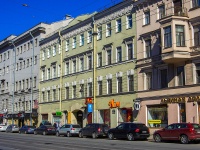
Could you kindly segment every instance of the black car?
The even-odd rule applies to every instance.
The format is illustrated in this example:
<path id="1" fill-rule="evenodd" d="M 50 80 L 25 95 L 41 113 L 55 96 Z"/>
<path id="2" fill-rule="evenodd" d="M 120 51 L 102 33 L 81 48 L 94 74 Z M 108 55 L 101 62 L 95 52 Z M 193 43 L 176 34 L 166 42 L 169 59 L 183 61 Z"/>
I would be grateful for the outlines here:
<path id="1" fill-rule="evenodd" d="M 111 140 L 115 138 L 124 138 L 124 139 L 126 138 L 131 141 L 137 139 L 141 139 L 145 140 L 150 136 L 149 129 L 145 124 L 141 123 L 130 123 L 132 122 L 128 123 L 128 122 L 126 123 L 122 123 L 118 126 L 115 128 L 110 129 L 108 132 L 108 138 Z"/>
<path id="2" fill-rule="evenodd" d="M 54 127 L 51 125 L 41 125 L 41 126 L 35 129 L 34 132 L 35 135 L 39 134 L 48 135 L 50 134 L 55 135 L 56 134 L 56 130 L 55 127 Z"/>
<path id="3" fill-rule="evenodd" d="M 34 130 L 37 128 L 33 126 L 28 126 L 26 125 L 22 127 L 19 129 L 19 134 L 24 133 L 26 134 L 30 133 L 34 133 Z"/>
<path id="4" fill-rule="evenodd" d="M 93 138 L 102 137 L 104 136 L 107 136 L 107 131 L 108 133 L 109 128 L 107 124 L 95 123 L 91 123 L 93 124 L 87 124 L 86 127 L 82 128 L 79 132 L 79 137 L 81 138 L 85 136 L 87 136 L 85 137 L 89 136 Z"/>

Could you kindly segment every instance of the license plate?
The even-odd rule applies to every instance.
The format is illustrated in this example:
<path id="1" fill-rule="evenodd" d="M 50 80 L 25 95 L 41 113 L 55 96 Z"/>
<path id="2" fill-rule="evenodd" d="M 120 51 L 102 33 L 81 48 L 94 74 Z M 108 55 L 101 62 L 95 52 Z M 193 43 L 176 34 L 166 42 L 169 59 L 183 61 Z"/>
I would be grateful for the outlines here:
<path id="1" fill-rule="evenodd" d="M 147 131 L 142 131 L 142 133 L 147 133 Z"/>

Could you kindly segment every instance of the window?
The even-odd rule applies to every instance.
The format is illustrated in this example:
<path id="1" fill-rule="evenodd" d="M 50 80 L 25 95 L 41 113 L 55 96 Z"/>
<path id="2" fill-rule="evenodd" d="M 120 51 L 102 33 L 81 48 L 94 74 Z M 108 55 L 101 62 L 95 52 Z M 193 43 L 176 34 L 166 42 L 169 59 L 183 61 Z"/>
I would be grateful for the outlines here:
<path id="1" fill-rule="evenodd" d="M 76 60 L 74 60 L 72 64 L 73 66 L 72 65 L 73 71 L 74 74 L 76 71 Z"/>
<path id="2" fill-rule="evenodd" d="M 92 83 L 88 83 L 88 95 L 89 97 L 92 96 Z"/>
<path id="3" fill-rule="evenodd" d="M 81 34 L 80 37 L 80 46 L 83 46 L 84 44 L 84 34 Z"/>
<path id="4" fill-rule="evenodd" d="M 165 15 L 165 6 L 163 5 L 159 6 L 158 7 L 158 19 L 160 19 L 164 17 Z"/>
<path id="5" fill-rule="evenodd" d="M 68 75 L 69 73 L 69 63 L 68 61 L 65 65 L 65 75 Z"/>
<path id="6" fill-rule="evenodd" d="M 118 91 L 117 92 L 119 93 L 123 91 L 122 78 L 123 77 L 118 77 L 117 79 L 117 83 L 118 87 L 117 85 L 118 89 L 117 88 Z"/>
<path id="7" fill-rule="evenodd" d="M 162 69 L 164 70 L 160 70 L 160 87 L 163 88 L 167 88 L 168 86 L 167 72 L 167 69 Z"/>
<path id="8" fill-rule="evenodd" d="M 36 39 L 35 39 L 35 46 L 36 48 L 38 44 L 38 40 Z"/>
<path id="9" fill-rule="evenodd" d="M 98 56 L 97 60 L 98 58 L 97 63 L 98 67 L 101 67 L 102 65 L 102 53 L 98 53 L 98 54 L 97 58 Z"/>
<path id="10" fill-rule="evenodd" d="M 148 90 L 152 89 L 152 72 L 148 72 L 147 74 L 146 72 L 146 90 Z"/>
<path id="11" fill-rule="evenodd" d="M 7 56 L 6 52 L 5 54 L 4 52 L 4 62 L 6 60 Z"/>
<path id="12" fill-rule="evenodd" d="M 200 46 L 200 25 L 196 26 L 194 26 L 194 46 Z"/>
<path id="13" fill-rule="evenodd" d="M 134 44 L 131 43 L 127 44 L 127 48 L 128 60 L 134 59 L 133 58 L 133 45 Z"/>
<path id="14" fill-rule="evenodd" d="M 22 88 L 24 91 L 25 87 L 25 80 L 22 80 Z"/>
<path id="15" fill-rule="evenodd" d="M 121 32 L 122 28 L 121 21 L 121 19 L 117 19 L 119 20 L 116 20 L 116 32 Z"/>
<path id="16" fill-rule="evenodd" d="M 108 23 L 106 26 L 106 37 L 112 36 L 111 35 L 111 23 Z"/>
<path id="17" fill-rule="evenodd" d="M 184 66 L 180 66 L 178 67 L 177 68 L 177 84 L 178 86 L 182 86 L 185 85 L 185 79 L 184 70 Z"/>
<path id="18" fill-rule="evenodd" d="M 133 75 L 129 75 L 128 78 L 128 91 L 131 92 L 129 91 L 134 91 L 134 79 L 133 81 L 134 77 L 133 79 L 134 76 Z"/>
<path id="19" fill-rule="evenodd" d="M 98 95 L 102 95 L 102 81 L 98 81 Z"/>
<path id="20" fill-rule="evenodd" d="M 37 63 L 37 56 L 35 56 L 34 63 L 35 66 Z"/>
<path id="21" fill-rule="evenodd" d="M 50 90 L 48 90 L 47 93 L 47 101 L 50 101 L 50 97 L 51 99 L 50 94 Z"/>
<path id="22" fill-rule="evenodd" d="M 145 13 L 144 11 L 144 25 L 146 25 L 150 24 L 150 11 L 146 11 Z"/>
<path id="23" fill-rule="evenodd" d="M 60 77 L 61 73 L 60 75 L 61 71 L 61 65 L 58 65 L 58 77 Z"/>
<path id="24" fill-rule="evenodd" d="M 92 69 L 92 56 L 90 56 L 92 55 L 88 56 L 88 68 L 89 70 Z"/>
<path id="25" fill-rule="evenodd" d="M 26 87 L 28 90 L 29 86 L 29 79 L 26 79 Z"/>
<path id="26" fill-rule="evenodd" d="M 112 57 L 111 50 L 107 50 L 107 65 L 111 65 L 112 59 L 111 61 Z"/>
<path id="27" fill-rule="evenodd" d="M 88 31 L 87 35 L 88 33 L 88 36 L 87 43 L 91 43 L 92 41 L 92 31 Z"/>
<path id="28" fill-rule="evenodd" d="M 117 62 L 121 62 L 122 60 L 122 51 L 121 47 L 117 47 Z"/>
<path id="29" fill-rule="evenodd" d="M 32 66 L 32 60 L 33 60 L 31 56 L 30 61 L 30 66 Z"/>
<path id="30" fill-rule="evenodd" d="M 45 60 L 46 52 L 44 49 L 42 52 L 42 60 Z"/>
<path id="31" fill-rule="evenodd" d="M 42 98 L 41 102 L 44 102 L 45 100 L 45 92 L 42 92 L 42 94 L 41 98 Z"/>
<path id="32" fill-rule="evenodd" d="M 60 55 L 61 51 L 61 46 L 59 42 L 58 47 L 58 52 Z"/>
<path id="33" fill-rule="evenodd" d="M 167 48 L 168 48 L 172 46 L 172 42 L 171 31 L 171 26 L 167 26 L 169 27 L 164 28 L 164 47 Z"/>
<path id="34" fill-rule="evenodd" d="M 50 68 L 48 68 L 47 71 L 47 79 L 48 81 L 51 77 L 50 74 Z"/>
<path id="35" fill-rule="evenodd" d="M 128 29 L 132 28 L 132 15 L 128 15 L 126 18 L 127 23 L 126 26 L 127 24 L 126 28 Z"/>
<path id="36" fill-rule="evenodd" d="M 196 64 L 196 82 L 197 84 L 200 83 L 200 63 Z"/>
<path id="37" fill-rule="evenodd" d="M 24 46 L 24 52 L 27 50 L 26 45 L 25 43 Z"/>
<path id="38" fill-rule="evenodd" d="M 184 26 L 180 25 L 176 25 L 176 46 L 185 46 L 185 41 L 184 30 Z"/>
<path id="39" fill-rule="evenodd" d="M 7 66 L 6 69 L 6 73 L 9 73 L 9 66 Z"/>
<path id="40" fill-rule="evenodd" d="M 19 81 L 19 90 L 21 90 L 21 81 Z"/>
<path id="41" fill-rule="evenodd" d="M 66 87 L 65 90 L 66 90 L 65 95 L 66 93 L 66 99 L 69 99 L 69 87 Z"/>
<path id="42" fill-rule="evenodd" d="M 66 51 L 69 51 L 69 40 L 66 40 Z"/>
<path id="43" fill-rule="evenodd" d="M 83 71 L 84 69 L 84 58 L 80 58 L 80 69 L 78 70 Z"/>
<path id="44" fill-rule="evenodd" d="M 45 79 L 45 70 L 42 70 L 42 81 L 46 80 Z"/>
<path id="45" fill-rule="evenodd" d="M 7 54 L 7 58 L 8 60 L 10 56 L 10 52 L 8 50 Z"/>
<path id="46" fill-rule="evenodd" d="M 179 122 L 181 123 L 185 123 L 186 121 L 186 110 L 185 103 L 179 103 L 179 117 L 180 115 Z"/>
<path id="47" fill-rule="evenodd" d="M 51 49 L 49 47 L 47 50 L 47 58 L 50 58 Z"/>
<path id="48" fill-rule="evenodd" d="M 108 94 L 112 94 L 112 79 L 108 79 L 107 82 L 107 92 Z"/>
<path id="49" fill-rule="evenodd" d="M 0 62 L 2 62 L 2 53 L 0 56 Z"/>
<path id="50" fill-rule="evenodd" d="M 53 56 L 57 55 L 56 54 L 56 45 L 54 45 L 53 48 Z"/>
<path id="51" fill-rule="evenodd" d="M 73 86 L 73 96 L 72 94 L 73 98 L 76 98 L 76 86 Z"/>
<path id="52" fill-rule="evenodd" d="M 80 84 L 80 92 L 79 90 L 80 93 L 80 97 L 84 97 L 84 84 Z"/>
<path id="53" fill-rule="evenodd" d="M 195 7 L 199 7 L 200 5 L 200 0 L 192 0 L 192 7 L 194 8 Z"/>
<path id="54" fill-rule="evenodd" d="M 72 43 L 72 48 L 76 48 L 76 37 L 74 37 Z"/>
<path id="55" fill-rule="evenodd" d="M 98 27 L 97 30 L 97 40 L 101 40 L 102 38 L 102 27 Z"/>
<path id="56" fill-rule="evenodd" d="M 146 40 L 145 43 L 146 57 L 146 58 L 151 57 L 151 40 Z"/>
<path id="57" fill-rule="evenodd" d="M 56 78 L 56 66 L 54 66 L 52 67 L 53 71 L 52 74 L 52 78 Z"/>
<path id="58" fill-rule="evenodd" d="M 52 101 L 55 101 L 56 99 L 56 89 L 53 89 L 53 97 Z"/>

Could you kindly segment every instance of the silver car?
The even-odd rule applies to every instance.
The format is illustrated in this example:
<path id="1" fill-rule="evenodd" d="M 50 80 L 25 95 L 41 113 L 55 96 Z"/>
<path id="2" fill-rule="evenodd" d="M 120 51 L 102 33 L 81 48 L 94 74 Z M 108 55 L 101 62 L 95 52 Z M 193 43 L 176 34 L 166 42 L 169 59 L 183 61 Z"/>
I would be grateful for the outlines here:
<path id="1" fill-rule="evenodd" d="M 80 125 L 76 124 L 66 124 L 64 125 L 59 129 L 57 130 L 56 135 L 57 136 L 63 135 L 68 137 L 76 135 L 77 137 L 81 128 Z"/>
<path id="2" fill-rule="evenodd" d="M 10 133 L 17 132 L 18 133 L 19 132 L 19 128 L 16 124 L 13 124 L 9 125 L 6 129 L 7 134 L 9 131 Z"/>
<path id="3" fill-rule="evenodd" d="M 6 131 L 7 125 L 3 124 L 0 124 L 0 132 L 2 132 Z"/>

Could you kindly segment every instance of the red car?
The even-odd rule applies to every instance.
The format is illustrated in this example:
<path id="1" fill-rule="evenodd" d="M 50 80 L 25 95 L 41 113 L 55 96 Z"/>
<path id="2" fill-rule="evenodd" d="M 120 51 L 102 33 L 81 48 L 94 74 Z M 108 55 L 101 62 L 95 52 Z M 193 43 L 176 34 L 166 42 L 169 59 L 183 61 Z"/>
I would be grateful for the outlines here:
<path id="1" fill-rule="evenodd" d="M 174 123 L 160 130 L 155 131 L 153 135 L 155 142 L 160 142 L 166 140 L 181 140 L 179 141 L 183 144 L 186 144 L 190 142 L 191 141 L 200 140 L 200 125 L 195 123 Z"/>

